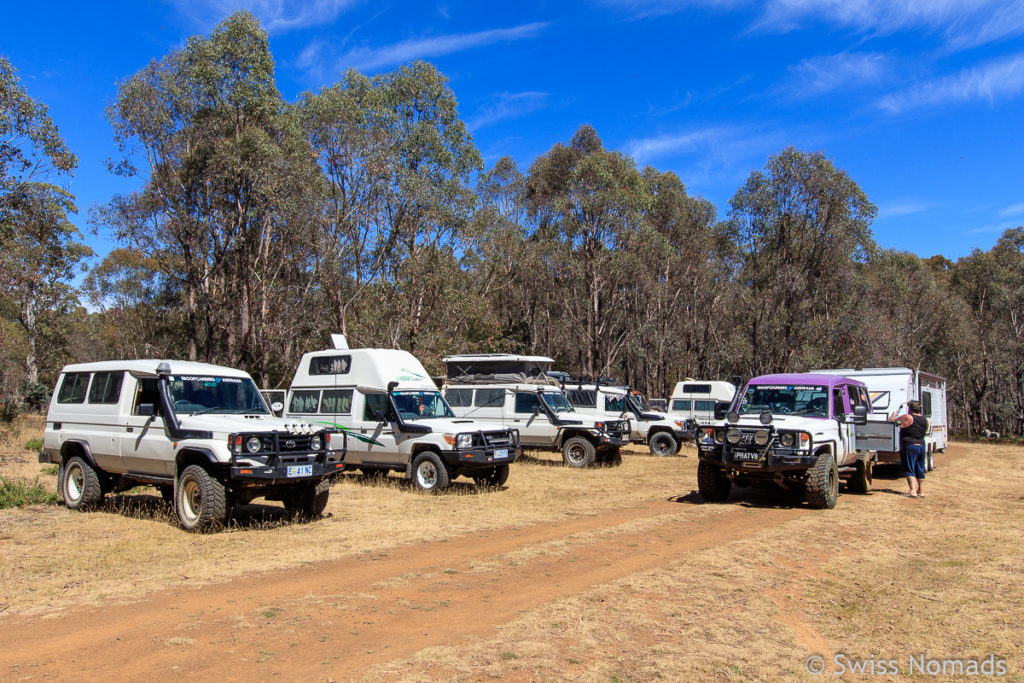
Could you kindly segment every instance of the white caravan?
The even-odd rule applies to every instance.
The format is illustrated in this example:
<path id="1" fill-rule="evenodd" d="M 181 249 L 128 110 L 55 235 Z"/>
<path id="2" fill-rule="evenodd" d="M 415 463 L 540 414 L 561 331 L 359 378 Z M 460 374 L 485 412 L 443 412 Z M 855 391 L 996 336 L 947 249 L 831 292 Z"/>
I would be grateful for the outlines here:
<path id="1" fill-rule="evenodd" d="M 289 390 L 284 416 L 329 425 L 348 434 L 347 466 L 358 467 L 365 475 L 380 475 L 392 470 L 401 472 L 423 491 L 443 490 L 456 476 L 467 475 L 479 485 L 501 486 L 507 480 L 510 465 L 520 454 L 517 432 L 497 424 L 456 417 L 420 361 L 407 351 L 390 349 L 349 349 L 342 335 L 334 335 L 335 349 L 307 353 L 303 356 Z"/>
<path id="2" fill-rule="evenodd" d="M 571 467 L 585 467 L 598 462 L 617 462 L 620 458 L 620 447 L 629 442 L 629 421 L 622 419 L 610 419 L 598 413 L 576 410 L 565 396 L 558 381 L 545 375 L 554 361 L 548 357 L 508 354 L 466 354 L 446 357 L 447 373 L 444 387 L 447 400 L 457 415 L 497 421 L 516 430 L 523 446 L 561 452 L 564 463 Z"/>
<path id="3" fill-rule="evenodd" d="M 672 394 L 668 413 L 670 418 L 690 418 L 696 420 L 701 427 L 707 427 L 712 425 L 715 419 L 714 413 L 716 403 L 723 402 L 731 402 L 735 396 L 736 388 L 733 384 L 723 381 L 701 381 L 689 378 L 676 384 Z"/>
<path id="4" fill-rule="evenodd" d="M 868 388 L 873 412 L 891 417 L 897 413 L 905 413 L 907 401 L 916 400 L 921 402 L 923 416 L 929 420 L 929 432 L 926 438 L 927 470 L 934 470 L 934 452 L 943 452 L 948 444 L 947 387 L 946 380 L 936 375 L 904 367 L 893 368 L 839 369 L 818 370 L 813 372 L 854 378 L 864 383 Z M 879 451 L 879 463 L 899 463 L 899 453 Z"/>
<path id="5" fill-rule="evenodd" d="M 607 384 L 574 382 L 567 379 L 562 388 L 571 404 L 578 409 L 597 413 L 608 419 L 624 418 L 629 420 L 631 443 L 646 444 L 653 455 L 668 456 L 678 453 L 684 439 L 696 439 L 698 425 L 688 418 L 673 418 L 653 411 L 640 393 L 623 386 Z"/>

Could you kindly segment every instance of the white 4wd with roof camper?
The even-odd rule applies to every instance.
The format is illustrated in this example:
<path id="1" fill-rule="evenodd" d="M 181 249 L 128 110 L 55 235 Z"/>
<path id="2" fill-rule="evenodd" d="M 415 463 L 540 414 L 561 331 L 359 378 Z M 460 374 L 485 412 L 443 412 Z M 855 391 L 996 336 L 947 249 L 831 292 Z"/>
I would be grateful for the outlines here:
<path id="1" fill-rule="evenodd" d="M 683 441 L 697 439 L 697 422 L 689 418 L 673 419 L 652 411 L 642 395 L 624 386 L 574 381 L 570 378 L 563 385 L 563 390 L 570 402 L 575 408 L 596 413 L 610 419 L 628 419 L 630 427 L 630 439 L 631 443 L 646 444 L 653 455 L 668 456 L 678 453 Z"/>
<path id="2" fill-rule="evenodd" d="M 233 505 L 246 503 L 257 497 L 282 501 L 289 511 L 317 517 L 323 510 L 329 497 L 329 483 L 324 477 L 344 468 L 344 436 L 305 422 L 288 422 L 272 415 L 250 376 L 242 371 L 210 364 L 179 361 L 127 360 L 68 365 L 62 370 L 49 406 L 40 461 L 58 464 L 58 485 L 67 506 L 73 510 L 97 505 L 106 493 L 123 491 L 144 483 L 158 487 L 165 500 L 172 501 L 181 526 L 188 530 L 212 530 L 224 524 Z"/>
<path id="3" fill-rule="evenodd" d="M 499 424 L 456 417 L 419 361 L 407 351 L 390 349 L 349 349 L 342 335 L 333 335 L 336 348 L 303 355 L 288 393 L 286 417 L 318 422 L 343 431 L 348 435 L 347 464 L 358 468 L 367 475 L 384 474 L 392 470 L 401 472 L 421 490 L 434 491 L 446 488 L 451 480 L 461 475 L 469 476 L 479 485 L 500 486 L 507 481 L 510 465 L 520 454 L 517 432 Z"/>
<path id="4" fill-rule="evenodd" d="M 702 427 L 711 426 L 715 419 L 715 408 L 717 404 L 731 401 L 735 394 L 736 386 L 730 382 L 722 381 L 702 381 L 689 379 L 676 383 L 671 397 L 668 412 L 669 419 L 694 419 Z"/>
<path id="5" fill-rule="evenodd" d="M 496 421 L 517 431 L 523 446 L 561 452 L 564 463 L 572 467 L 584 467 L 599 462 L 617 462 L 620 458 L 620 447 L 629 442 L 629 422 L 622 419 L 609 419 L 592 412 L 575 410 L 556 381 L 545 374 L 554 360 L 540 356 L 523 356 L 508 354 L 465 354 L 445 358 L 447 373 L 444 389 L 446 398 L 457 415 Z"/>

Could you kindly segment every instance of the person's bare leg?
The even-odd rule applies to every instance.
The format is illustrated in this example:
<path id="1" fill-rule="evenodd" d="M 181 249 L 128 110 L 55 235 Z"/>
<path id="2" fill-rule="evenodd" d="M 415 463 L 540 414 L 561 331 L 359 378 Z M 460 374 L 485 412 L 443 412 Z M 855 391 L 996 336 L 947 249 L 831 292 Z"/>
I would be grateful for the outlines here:
<path id="1" fill-rule="evenodd" d="M 906 476 L 908 487 L 908 495 L 912 497 L 917 496 L 918 486 L 918 480 L 913 476 Z"/>

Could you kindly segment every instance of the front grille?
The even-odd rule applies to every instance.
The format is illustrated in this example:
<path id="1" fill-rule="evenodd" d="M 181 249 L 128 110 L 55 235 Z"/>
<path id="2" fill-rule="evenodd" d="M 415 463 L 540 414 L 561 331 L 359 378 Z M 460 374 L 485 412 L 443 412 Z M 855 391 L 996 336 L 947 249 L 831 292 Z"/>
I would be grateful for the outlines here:
<path id="1" fill-rule="evenodd" d="M 296 435 L 278 433 L 278 446 L 281 453 L 301 451 L 309 451 L 312 439 L 312 435 Z M 270 451 L 274 449 L 273 435 L 266 435 L 262 437 L 263 446 L 263 450 Z"/>
<path id="2" fill-rule="evenodd" d="M 511 431 L 490 431 L 486 432 L 477 432 L 473 433 L 473 447 L 499 448 L 512 447 L 516 445 L 516 441 Z"/>

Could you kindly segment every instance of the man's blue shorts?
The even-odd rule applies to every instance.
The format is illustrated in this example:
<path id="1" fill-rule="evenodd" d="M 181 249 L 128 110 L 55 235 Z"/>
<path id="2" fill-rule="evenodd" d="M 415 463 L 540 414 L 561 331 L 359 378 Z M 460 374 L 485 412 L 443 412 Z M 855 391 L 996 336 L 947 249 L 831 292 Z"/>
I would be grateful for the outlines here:
<path id="1" fill-rule="evenodd" d="M 924 479 L 926 466 L 926 450 L 924 444 L 903 443 L 901 450 L 901 460 L 902 476 L 907 477 L 914 477 L 918 479 Z"/>

